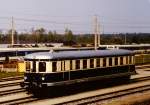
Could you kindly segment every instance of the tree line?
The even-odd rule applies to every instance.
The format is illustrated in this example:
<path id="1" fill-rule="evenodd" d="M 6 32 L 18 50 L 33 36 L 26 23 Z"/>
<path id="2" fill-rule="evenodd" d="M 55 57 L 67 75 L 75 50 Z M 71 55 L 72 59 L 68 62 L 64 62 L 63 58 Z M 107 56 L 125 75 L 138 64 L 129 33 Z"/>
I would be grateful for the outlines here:
<path id="1" fill-rule="evenodd" d="M 64 34 L 60 34 L 55 31 L 53 31 L 45 32 L 47 31 L 43 28 L 38 29 L 34 30 L 30 33 L 18 33 L 16 30 L 14 33 L 14 37 L 15 41 L 13 41 L 17 44 L 35 43 L 64 43 L 64 45 L 74 45 L 83 44 L 81 45 L 89 44 L 94 45 L 94 34 L 73 34 L 73 32 L 69 29 L 65 29 Z M 101 41 L 100 39 L 101 44 L 131 44 L 150 43 L 150 33 L 121 33 L 117 34 L 101 34 Z M 10 30 L 5 34 L 4 35 L 1 31 L 0 34 L 0 43 L 3 44 L 10 44 L 11 42 L 11 30 Z"/>

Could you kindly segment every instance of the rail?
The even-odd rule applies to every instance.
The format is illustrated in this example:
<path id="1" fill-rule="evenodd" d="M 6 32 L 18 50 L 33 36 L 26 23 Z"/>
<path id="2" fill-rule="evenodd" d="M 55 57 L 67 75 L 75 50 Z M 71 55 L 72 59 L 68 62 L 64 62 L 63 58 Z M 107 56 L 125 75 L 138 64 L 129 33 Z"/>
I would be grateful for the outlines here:
<path id="1" fill-rule="evenodd" d="M 82 105 L 86 104 L 84 105 L 90 104 L 97 103 L 101 101 L 107 100 L 115 98 L 119 98 L 119 97 L 128 95 L 137 93 L 146 91 L 150 90 L 150 85 L 144 85 L 146 86 L 141 86 L 133 88 L 122 90 L 108 93 L 104 94 L 102 94 L 94 96 L 84 98 L 80 99 L 72 100 L 73 101 L 63 102 L 55 105 L 81 105 L 82 103 Z"/>

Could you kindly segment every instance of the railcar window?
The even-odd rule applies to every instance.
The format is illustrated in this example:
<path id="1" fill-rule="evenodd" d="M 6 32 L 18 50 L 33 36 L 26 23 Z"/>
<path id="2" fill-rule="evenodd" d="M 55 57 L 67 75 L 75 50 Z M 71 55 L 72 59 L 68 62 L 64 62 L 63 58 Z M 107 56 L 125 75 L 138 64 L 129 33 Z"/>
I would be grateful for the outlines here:
<path id="1" fill-rule="evenodd" d="M 39 62 L 39 72 L 46 72 L 46 62 Z"/>
<path id="2" fill-rule="evenodd" d="M 120 65 L 123 65 L 123 57 L 120 57 Z"/>
<path id="3" fill-rule="evenodd" d="M 118 58 L 116 56 L 115 61 L 115 65 L 118 65 Z"/>
<path id="4" fill-rule="evenodd" d="M 90 59 L 90 68 L 94 68 L 94 59 Z"/>
<path id="5" fill-rule="evenodd" d="M 72 70 L 72 60 L 70 60 L 70 70 Z"/>
<path id="6" fill-rule="evenodd" d="M 106 67 L 106 58 L 103 58 L 103 67 Z"/>
<path id="7" fill-rule="evenodd" d="M 80 69 L 80 60 L 76 60 L 76 69 Z"/>
<path id="8" fill-rule="evenodd" d="M 109 66 L 112 66 L 112 58 L 109 58 Z"/>
<path id="9" fill-rule="evenodd" d="M 96 60 L 96 66 L 99 67 L 100 67 L 100 59 L 98 57 Z"/>
<path id="10" fill-rule="evenodd" d="M 32 72 L 36 72 L 36 61 L 33 61 L 33 67 Z"/>
<path id="11" fill-rule="evenodd" d="M 57 68 L 56 62 L 52 62 L 52 72 L 56 72 Z"/>
<path id="12" fill-rule="evenodd" d="M 87 60 L 84 59 L 83 62 L 83 69 L 87 68 Z"/>
<path id="13" fill-rule="evenodd" d="M 129 64 L 133 63 L 132 62 L 132 56 L 129 56 Z"/>
<path id="14" fill-rule="evenodd" d="M 26 62 L 26 71 L 30 71 L 31 68 L 29 67 L 31 67 L 30 62 Z"/>

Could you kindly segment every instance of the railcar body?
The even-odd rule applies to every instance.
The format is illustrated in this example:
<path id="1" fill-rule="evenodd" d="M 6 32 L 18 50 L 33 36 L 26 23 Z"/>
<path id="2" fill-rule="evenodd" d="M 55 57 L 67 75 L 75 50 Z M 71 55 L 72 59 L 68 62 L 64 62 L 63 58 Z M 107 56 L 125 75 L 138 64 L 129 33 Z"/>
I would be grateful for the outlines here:
<path id="1" fill-rule="evenodd" d="M 30 54 L 26 55 L 24 59 L 25 59 L 26 65 L 26 71 L 24 75 L 24 81 L 23 85 L 27 88 L 30 89 L 46 87 L 49 87 L 61 85 L 73 84 L 78 83 L 92 81 L 109 78 L 124 77 L 130 78 L 131 75 L 136 73 L 135 72 L 134 57 L 134 53 L 131 51 L 117 49 L 119 50 L 95 50 L 75 51 L 71 51 L 51 52 L 42 52 Z"/>

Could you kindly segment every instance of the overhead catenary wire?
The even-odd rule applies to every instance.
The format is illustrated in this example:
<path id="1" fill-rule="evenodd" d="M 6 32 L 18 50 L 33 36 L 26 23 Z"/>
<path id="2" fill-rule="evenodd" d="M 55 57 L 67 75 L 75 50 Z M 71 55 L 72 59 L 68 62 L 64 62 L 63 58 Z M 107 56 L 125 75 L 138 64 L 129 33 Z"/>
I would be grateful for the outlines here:
<path id="1" fill-rule="evenodd" d="M 40 23 L 45 23 L 50 24 L 48 23 L 57 24 L 65 24 L 80 25 L 85 25 L 89 24 L 89 21 L 83 22 L 79 21 L 81 22 L 78 21 L 70 20 L 66 22 L 51 21 L 49 20 L 37 19 L 33 19 L 29 18 L 31 19 L 27 18 L 18 18 L 14 17 L 14 20 L 17 21 L 31 22 Z M 104 19 L 101 20 L 101 24 L 105 24 L 114 25 L 118 24 L 125 25 L 130 25 L 128 24 L 137 25 L 150 25 L 150 20 L 149 22 L 147 21 L 142 21 L 142 24 L 139 20 L 138 22 L 136 21 L 130 21 L 132 20 L 128 21 L 125 21 L 121 20 L 123 21 L 118 21 L 117 17 L 116 20 L 111 20 L 109 23 L 109 20 L 107 21 Z M 0 17 L 0 19 L 10 19 L 12 18 L 6 17 Z M 128 23 L 129 22 L 131 23 Z"/>
<path id="2" fill-rule="evenodd" d="M 71 18 L 68 22 L 64 21 L 51 20 L 41 19 L 22 18 L 14 17 L 16 28 L 16 30 L 23 30 L 23 28 L 27 30 L 30 30 L 32 28 L 36 28 L 40 27 L 44 28 L 48 30 L 55 29 L 51 26 L 53 26 L 57 29 L 54 30 L 64 30 L 64 27 L 67 25 L 70 30 L 73 30 L 77 32 L 79 30 L 83 31 L 83 32 L 87 31 L 87 32 L 91 31 L 90 21 L 71 20 Z M 114 18 L 112 20 L 111 16 L 109 21 L 109 18 L 105 19 L 104 17 L 100 16 L 97 17 L 102 17 L 101 20 L 101 24 L 103 31 L 108 30 L 108 28 L 111 29 L 116 29 L 115 31 L 120 29 L 125 31 L 129 29 L 138 29 L 136 30 L 143 29 L 148 30 L 150 27 L 150 22 L 142 20 L 143 21 L 133 21 L 124 19 Z M 0 20 L 6 19 L 4 20 L 9 20 L 12 18 L 8 17 L 0 17 Z M 0 29 L 6 29 L 8 28 L 3 28 L 1 25 Z M 8 24 L 7 22 L 3 23 L 3 25 Z M 100 24 L 100 22 L 97 23 Z M 19 28 L 23 27 L 22 28 L 22 29 Z M 1 24 L 1 20 L 0 22 Z M 6 25 L 5 27 L 7 27 Z M 104 29 L 105 26 L 105 30 Z M 125 20 L 127 21 L 124 21 Z M 131 23 L 128 23 L 129 22 Z"/>

